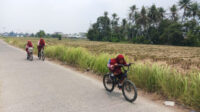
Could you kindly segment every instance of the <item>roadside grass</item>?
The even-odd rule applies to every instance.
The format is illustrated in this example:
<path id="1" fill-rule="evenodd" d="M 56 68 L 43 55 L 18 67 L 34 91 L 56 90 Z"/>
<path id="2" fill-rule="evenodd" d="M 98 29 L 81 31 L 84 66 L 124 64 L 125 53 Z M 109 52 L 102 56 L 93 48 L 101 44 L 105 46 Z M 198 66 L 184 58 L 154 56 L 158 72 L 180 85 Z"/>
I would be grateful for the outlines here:
<path id="1" fill-rule="evenodd" d="M 168 66 L 161 66 L 157 64 L 141 63 L 136 63 L 135 65 L 131 67 L 129 74 L 129 79 L 133 81 L 136 85 L 136 86 L 145 90 L 149 92 L 155 92 L 162 95 L 171 100 L 175 100 L 181 103 L 196 109 L 200 110 L 200 73 L 199 71 L 195 72 L 189 72 L 185 73 L 177 72 L 177 70 L 173 69 Z M 98 75 L 103 75 L 108 72 L 106 65 L 109 59 L 115 57 L 116 55 L 115 53 L 111 54 L 101 51 L 101 53 L 96 53 L 96 54 L 90 51 L 86 48 L 81 47 L 69 46 L 61 44 L 54 42 L 55 45 L 50 44 L 46 47 L 45 51 L 45 55 L 50 58 L 59 60 L 68 64 L 77 66 L 84 69 L 89 69 L 96 73 L 100 74 Z M 23 48 L 25 47 L 25 42 L 23 41 L 10 38 L 7 38 L 4 40 L 10 44 Z M 131 62 L 133 59 L 126 55 L 128 62 Z M 37 41 L 33 39 L 33 42 L 36 43 Z"/>

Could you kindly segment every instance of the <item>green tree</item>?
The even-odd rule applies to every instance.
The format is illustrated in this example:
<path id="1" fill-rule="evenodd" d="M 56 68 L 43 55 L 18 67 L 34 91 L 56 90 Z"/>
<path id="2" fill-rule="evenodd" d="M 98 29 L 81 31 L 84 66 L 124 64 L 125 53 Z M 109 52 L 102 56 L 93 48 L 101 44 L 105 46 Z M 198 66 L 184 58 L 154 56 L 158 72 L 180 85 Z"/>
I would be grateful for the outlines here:
<path id="1" fill-rule="evenodd" d="M 200 34 L 196 32 L 200 32 L 199 24 L 200 22 L 200 15 L 199 4 L 196 2 L 194 3 L 189 0 L 179 0 L 178 4 L 176 5 L 175 4 L 170 7 L 170 16 L 166 12 L 164 8 L 160 7 L 156 7 L 156 5 L 152 5 L 150 8 L 146 8 L 143 6 L 141 10 L 137 11 L 136 5 L 130 6 L 128 14 L 128 19 L 124 19 L 120 20 L 116 13 L 112 14 L 110 19 L 108 16 L 108 12 L 104 12 L 104 15 L 97 18 L 97 20 L 91 27 L 88 31 L 87 35 L 88 39 L 92 40 L 103 41 L 127 41 L 137 43 L 154 44 L 158 44 L 181 45 L 189 45 L 198 46 Z M 179 20 L 178 10 L 177 5 L 180 6 L 180 9 L 183 10 L 182 21 L 181 23 Z"/>
<path id="2" fill-rule="evenodd" d="M 149 21 L 149 17 L 148 19 L 146 8 L 143 6 L 139 16 L 136 22 L 141 25 L 144 30 L 145 30 Z"/>
<path id="3" fill-rule="evenodd" d="M 114 13 L 112 14 L 111 27 L 111 41 L 117 41 L 121 40 L 120 28 L 119 25 L 118 20 L 119 22 L 119 18 L 118 18 L 116 13 Z"/>
<path id="4" fill-rule="evenodd" d="M 183 21 L 183 20 L 187 15 L 187 14 L 190 9 L 191 0 L 180 0 L 178 4 L 178 5 L 181 7 L 179 8 L 184 10 L 182 18 L 182 23 Z"/>
<path id="5" fill-rule="evenodd" d="M 130 7 L 129 18 L 129 20 L 132 26 L 135 22 L 135 14 L 137 10 L 136 5 L 134 5 Z"/>
<path id="6" fill-rule="evenodd" d="M 148 35 L 147 27 L 149 23 L 150 19 L 147 15 L 147 11 L 145 7 L 143 6 L 141 10 L 140 14 L 136 21 L 139 26 L 140 24 L 140 32 L 138 33 L 142 34 L 141 37 L 143 35 L 145 37 L 149 36 Z"/>
<path id="7" fill-rule="evenodd" d="M 183 45 L 184 38 L 183 36 L 182 29 L 182 25 L 178 23 L 174 23 L 170 25 L 169 26 L 169 27 L 165 29 L 164 33 L 161 35 L 161 39 L 163 42 L 164 43 L 170 45 Z"/>
<path id="8" fill-rule="evenodd" d="M 32 32 L 31 37 L 35 37 L 34 32 L 33 34 Z"/>
<path id="9" fill-rule="evenodd" d="M 173 21 L 177 21 L 178 19 L 178 17 L 177 10 L 178 12 L 177 7 L 178 6 L 174 5 L 170 8 L 171 14 L 171 18 Z"/>
<path id="10" fill-rule="evenodd" d="M 200 9 L 197 13 L 198 17 L 199 21 L 200 19 Z"/>
<path id="11" fill-rule="evenodd" d="M 195 19 L 195 16 L 196 18 L 199 10 L 199 6 L 200 7 L 196 1 L 194 4 L 193 2 L 190 6 L 190 12 L 189 10 L 190 15 L 194 18 L 192 19 Z"/>
<path id="12" fill-rule="evenodd" d="M 129 9 L 130 9 L 129 14 L 128 21 L 129 19 L 128 30 L 130 31 L 128 36 L 128 40 L 131 40 L 134 36 L 135 28 L 134 30 L 134 25 L 138 16 L 136 5 L 132 5 Z"/>
<path id="13" fill-rule="evenodd" d="M 88 39 L 92 40 L 105 41 L 109 41 L 111 40 L 111 36 L 110 34 L 111 32 L 110 23 L 111 25 L 110 20 L 108 16 L 108 12 L 104 12 L 104 16 L 101 16 L 97 18 L 97 22 L 92 25 L 92 27 L 88 32 Z M 91 37 L 92 36 L 94 37 Z"/>
<path id="14" fill-rule="evenodd" d="M 149 9 L 148 15 L 149 19 L 149 23 L 153 25 L 155 28 L 156 26 L 156 25 L 159 20 L 159 13 L 155 5 L 152 5 Z"/>
<path id="15" fill-rule="evenodd" d="M 128 39 L 128 24 L 126 23 L 128 23 L 126 19 L 123 19 L 122 21 L 121 30 L 121 34 L 122 40 L 124 40 Z"/>
<path id="16" fill-rule="evenodd" d="M 37 35 L 35 36 L 40 37 L 45 37 L 45 35 L 46 35 L 44 30 L 41 30 L 35 34 Z"/>
<path id="17" fill-rule="evenodd" d="M 158 9 L 158 15 L 159 21 L 162 21 L 165 17 L 165 13 L 166 11 L 161 7 L 159 8 Z"/>

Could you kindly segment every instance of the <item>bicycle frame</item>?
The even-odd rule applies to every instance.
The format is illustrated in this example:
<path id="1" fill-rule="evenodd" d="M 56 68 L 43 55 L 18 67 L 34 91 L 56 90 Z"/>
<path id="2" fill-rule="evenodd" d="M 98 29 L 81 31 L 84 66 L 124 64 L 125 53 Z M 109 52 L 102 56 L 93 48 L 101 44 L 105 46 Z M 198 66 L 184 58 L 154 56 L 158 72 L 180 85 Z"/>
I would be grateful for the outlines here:
<path id="1" fill-rule="evenodd" d="M 125 69 L 125 66 L 120 64 L 117 66 L 121 66 L 124 72 L 123 74 L 125 75 L 125 78 L 127 78 L 127 74 L 130 68 L 130 64 L 129 66 L 126 66 L 129 68 Z M 118 79 L 115 75 L 114 77 L 114 83 L 115 85 L 119 84 L 120 80 L 121 79 Z M 113 80 L 113 79 L 112 78 L 112 80 Z"/>

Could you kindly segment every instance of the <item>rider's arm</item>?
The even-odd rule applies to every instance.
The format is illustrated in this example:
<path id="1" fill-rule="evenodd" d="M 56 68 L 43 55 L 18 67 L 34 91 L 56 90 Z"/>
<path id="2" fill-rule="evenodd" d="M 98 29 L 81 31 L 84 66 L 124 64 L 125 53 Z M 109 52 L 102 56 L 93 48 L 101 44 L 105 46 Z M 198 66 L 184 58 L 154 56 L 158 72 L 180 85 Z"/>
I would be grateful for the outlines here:
<path id="1" fill-rule="evenodd" d="M 107 65 L 107 67 L 111 70 L 115 69 L 114 68 L 114 65 L 112 63 L 110 59 Z"/>
<path id="2" fill-rule="evenodd" d="M 125 60 L 124 61 L 123 65 L 126 66 L 130 65 L 128 64 L 127 64 Z"/>
<path id="3" fill-rule="evenodd" d="M 38 47 L 40 45 L 40 41 L 38 41 Z"/>

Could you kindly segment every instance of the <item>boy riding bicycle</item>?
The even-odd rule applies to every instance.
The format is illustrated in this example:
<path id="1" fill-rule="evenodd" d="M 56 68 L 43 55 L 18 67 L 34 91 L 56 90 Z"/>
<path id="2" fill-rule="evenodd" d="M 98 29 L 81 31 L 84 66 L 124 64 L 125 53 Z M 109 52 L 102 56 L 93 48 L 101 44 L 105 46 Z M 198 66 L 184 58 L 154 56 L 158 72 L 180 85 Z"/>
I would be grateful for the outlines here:
<path id="1" fill-rule="evenodd" d="M 44 49 L 45 43 L 44 39 L 43 38 L 40 38 L 39 42 L 38 40 L 38 47 L 37 45 L 38 51 L 38 57 L 39 57 L 41 49 Z"/>
<path id="2" fill-rule="evenodd" d="M 119 88 L 120 90 L 122 88 L 122 84 L 125 77 L 126 77 L 125 74 L 124 75 L 121 69 L 121 66 L 118 65 L 122 65 L 127 66 L 130 64 L 127 64 L 125 60 L 123 55 L 119 54 L 117 57 L 109 60 L 108 65 L 107 65 L 111 73 L 112 71 L 113 75 L 113 76 L 117 77 L 120 81 Z"/>

